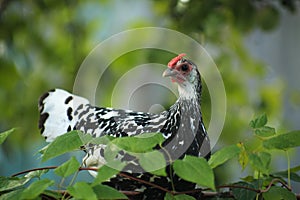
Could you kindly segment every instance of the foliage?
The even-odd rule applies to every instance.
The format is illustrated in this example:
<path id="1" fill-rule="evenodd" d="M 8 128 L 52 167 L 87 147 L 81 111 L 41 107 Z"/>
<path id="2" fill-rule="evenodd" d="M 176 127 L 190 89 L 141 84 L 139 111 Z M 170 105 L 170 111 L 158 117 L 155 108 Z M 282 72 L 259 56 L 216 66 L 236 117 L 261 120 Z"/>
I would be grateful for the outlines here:
<path id="1" fill-rule="evenodd" d="M 4 152 L 8 152 L 12 146 L 18 152 L 27 152 L 23 150 L 30 148 L 33 141 L 41 140 L 36 126 L 31 123 L 37 121 L 37 100 L 40 95 L 52 88 L 59 87 L 71 90 L 77 71 L 84 59 L 95 46 L 109 36 L 116 32 L 109 23 L 115 15 L 108 13 L 116 13 L 111 10 L 115 1 L 43 1 L 39 2 L 27 1 L 11 1 L 5 0 L 0 3 L 0 38 L 0 109 L 2 114 L 0 118 L 0 129 L 4 130 L 18 125 L 17 131 L 2 148 Z M 243 40 L 244 36 L 257 28 L 269 31 L 275 29 L 280 17 L 279 9 L 286 8 L 291 11 L 296 11 L 295 1 L 290 0 L 278 1 L 278 6 L 273 5 L 270 1 L 255 1 L 247 0 L 236 3 L 232 1 L 199 1 L 195 0 L 185 1 L 174 0 L 168 1 L 157 1 L 153 0 L 147 12 L 152 12 L 154 17 L 147 19 L 136 18 L 127 24 L 116 24 L 117 27 L 125 27 L 125 29 L 148 26 L 162 26 L 174 29 L 185 33 L 204 45 L 212 55 L 221 73 L 225 84 L 228 101 L 227 107 L 228 113 L 236 113 L 232 115 L 227 115 L 225 126 L 220 141 L 227 145 L 243 140 L 248 130 L 245 128 L 249 118 L 255 113 L 263 110 L 269 113 L 269 117 L 281 120 L 281 104 L 282 86 L 280 82 L 265 82 L 266 70 L 264 64 L 252 58 L 245 46 Z M 97 92 L 97 105 L 106 106 L 111 106 L 111 94 L 118 79 L 134 66 L 146 63 L 167 63 L 169 58 L 174 55 L 164 51 L 144 49 L 135 51 L 122 55 L 112 63 L 101 80 Z M 206 124 L 208 124 L 210 117 L 210 101 L 208 91 L 204 89 L 202 107 Z M 153 104 L 159 103 L 166 108 L 176 100 L 170 93 L 164 92 L 165 96 L 161 100 L 156 100 Z M 252 88 L 259 96 L 253 99 L 248 83 L 255 80 L 257 87 Z M 118 2 L 122 12 L 126 12 L 125 5 L 130 5 L 130 2 Z M 132 41 L 119 41 L 120 48 L 131 45 Z M 7 173 L 6 166 L 2 166 L 0 170 Z M 139 111 L 149 111 L 145 108 L 140 108 Z M 166 40 L 162 35 L 160 40 Z M 104 25 L 108 23 L 108 28 Z M 116 31 L 124 30 L 121 28 Z"/>
<path id="2" fill-rule="evenodd" d="M 78 11 L 85 5 L 74 1 L 42 1 L 38 2 L 26 1 L 9 1 L 5 0 L 0 2 L 0 64 L 0 109 L 2 113 L 0 117 L 0 127 L 2 130 L 14 126 L 13 122 L 19 126 L 18 132 L 23 134 L 15 134 L 9 142 L 13 144 L 17 143 L 16 148 L 23 148 L 37 138 L 37 126 L 32 126 L 30 122 L 37 121 L 37 98 L 44 92 L 45 88 L 62 87 L 71 89 L 73 80 L 77 70 L 88 51 L 87 46 L 88 38 L 93 28 L 92 21 L 87 22 L 81 17 L 82 13 Z M 31 134 L 30 137 L 22 137 L 26 134 Z"/>
<path id="3" fill-rule="evenodd" d="M 296 12 L 297 8 L 297 0 L 279 1 L 259 1 L 245 0 L 237 2 L 232 0 L 220 1 L 213 0 L 207 1 L 189 0 L 187 1 L 175 0 L 170 1 L 155 1 L 155 9 L 159 16 L 164 17 L 167 15 L 173 28 L 187 34 L 205 46 L 207 51 L 211 54 L 222 75 L 226 90 L 227 100 L 227 113 L 236 113 L 233 115 L 227 115 L 225 125 L 220 139 L 223 143 L 228 145 L 239 141 L 245 139 L 248 130 L 245 128 L 249 120 L 255 113 L 262 112 L 267 112 L 270 118 L 282 121 L 281 117 L 282 105 L 281 98 L 283 86 L 280 80 L 266 81 L 268 71 L 264 63 L 252 57 L 245 44 L 245 38 L 256 29 L 266 32 L 270 32 L 276 29 L 283 11 L 287 10 L 291 12 Z M 204 90 L 202 111 L 205 113 L 203 121 L 209 121 L 209 94 Z"/>
<path id="4" fill-rule="evenodd" d="M 224 162 L 237 158 L 243 170 L 250 166 L 256 173 L 243 179 L 241 185 L 262 190 L 263 198 L 268 198 L 273 191 L 288 190 L 272 187 L 267 192 L 263 191 L 271 183 L 270 178 L 279 178 L 280 181 L 291 180 L 299 182 L 300 178 L 298 174 L 299 166 L 278 172 L 272 172 L 270 162 L 274 157 L 273 153 L 279 150 L 286 152 L 299 145 L 298 141 L 299 133 L 295 131 L 285 134 L 277 134 L 274 128 L 266 125 L 267 120 L 266 115 L 256 119 L 250 124 L 259 142 L 249 146 L 250 142 L 238 143 L 245 140 L 249 130 L 245 127 L 250 117 L 256 112 L 265 111 L 271 120 L 283 121 L 281 114 L 282 104 L 282 84 L 278 81 L 265 82 L 266 72 L 265 65 L 251 56 L 244 45 L 244 37 L 253 30 L 260 29 L 264 31 L 271 31 L 275 29 L 280 19 L 281 10 L 286 9 L 292 12 L 296 11 L 296 0 L 258 1 L 246 0 L 238 2 L 230 0 L 222 1 L 200 1 L 196 0 L 184 1 L 177 0 L 163 1 L 153 0 L 153 18 L 130 21 L 130 25 L 116 24 L 127 28 L 149 26 L 165 26 L 187 34 L 206 46 L 211 53 L 221 73 L 227 90 L 228 106 L 228 113 L 235 113 L 227 115 L 225 127 L 220 140 L 228 146 L 217 151 L 208 162 L 211 168 L 216 171 Z M 116 33 L 103 25 L 105 21 L 111 22 L 111 6 L 108 1 L 91 1 L 87 3 L 83 1 L 16 1 L 2 0 L 0 4 L 0 113 L 0 130 L 6 130 L 10 127 L 19 127 L 1 147 L 5 156 L 13 151 L 25 153 L 24 149 L 32 146 L 33 140 L 40 138 L 35 123 L 37 119 L 37 99 L 44 92 L 50 88 L 61 87 L 71 90 L 74 79 L 78 68 L 89 51 L 104 38 L 92 41 L 92 37 L 100 33 Z M 131 52 L 117 59 L 105 73 L 106 79 L 101 80 L 98 105 L 110 106 L 111 101 L 110 94 L 116 81 L 133 66 L 143 63 L 168 61 L 170 54 L 162 51 L 143 50 Z M 4 177 L 0 180 L 2 199 L 21 199 L 24 189 L 33 181 L 42 177 L 49 170 L 38 170 L 18 178 Z M 108 167 L 101 167 L 102 173 L 98 175 L 94 182 L 82 187 L 91 187 L 98 199 L 101 191 L 107 189 L 101 186 L 94 188 L 100 183 L 117 173 L 117 171 Z M 56 172 L 64 180 L 65 176 L 75 176 L 78 163 L 73 158 L 61 166 Z M 79 148 L 79 144 L 74 141 L 73 146 L 57 145 L 65 151 L 60 152 L 50 148 L 43 156 L 45 160 Z M 209 122 L 210 102 L 208 92 L 204 89 L 202 104 L 205 122 Z M 255 194 L 237 187 L 231 189 L 236 199 L 239 194 L 249 196 Z M 94 7 L 97 12 L 102 12 L 105 17 L 96 17 L 88 9 L 89 17 L 84 16 L 84 10 L 89 7 Z M 56 198 L 65 196 L 47 189 L 40 194 Z M 174 195 L 168 193 L 165 199 L 184 199 L 186 195 Z M 0 143 L 14 131 L 10 130 L 0 135 Z M 166 97 L 162 105 L 170 105 L 174 99 Z M 256 83 L 252 88 L 256 92 L 257 97 L 250 92 L 249 82 Z M 94 141 L 90 143 L 110 142 L 110 138 L 101 138 L 102 141 Z M 223 179 L 225 168 L 222 168 L 222 174 L 215 175 L 219 179 Z M 120 47 L 130 45 L 130 41 L 119 43 Z M 163 170 L 151 172 L 160 175 L 164 175 Z M 12 165 L 4 161 L 1 168 Z M 148 168 L 147 159 L 143 161 L 144 168 Z M 45 181 L 43 185 L 47 186 L 50 182 Z M 154 159 L 160 155 L 155 153 Z M 164 164 L 162 160 L 158 167 Z M 31 191 L 36 190 L 33 185 Z M 120 6 L 124 12 L 125 7 Z M 35 196 L 40 192 L 35 191 Z"/>
<path id="5" fill-rule="evenodd" d="M 282 134 L 277 134 L 273 128 L 268 129 L 264 135 L 257 133 L 257 129 L 265 127 L 268 121 L 267 116 L 264 114 L 249 122 L 253 130 L 253 135 L 260 139 L 260 144 L 257 144 L 257 148 L 249 150 L 246 144 L 241 143 L 225 147 L 212 154 L 211 158 L 207 162 L 205 159 L 192 156 L 186 156 L 181 160 L 175 160 L 172 164 L 174 172 L 183 179 L 195 183 L 204 189 L 192 191 L 194 193 L 201 193 L 205 200 L 207 194 L 211 195 L 213 191 L 219 199 L 226 199 L 229 195 L 221 189 L 228 188 L 232 198 L 245 200 L 262 199 L 266 200 L 273 199 L 296 199 L 296 195 L 292 191 L 290 184 L 291 180 L 300 182 L 300 176 L 296 173 L 300 170 L 300 166 L 290 168 L 289 159 L 287 164 L 288 168 L 286 171 L 277 172 L 273 172 L 270 167 L 270 163 L 273 151 L 289 151 L 290 148 L 294 148 L 300 146 L 299 142 L 294 142 L 300 135 L 300 131 L 294 131 Z M 112 168 L 110 161 L 111 156 L 105 157 L 107 164 L 99 168 L 82 168 L 74 156 L 70 159 L 54 169 L 55 174 L 61 177 L 61 181 L 58 186 L 65 192 L 56 191 L 48 187 L 59 184 L 42 176 L 50 171 L 47 168 L 35 169 L 19 173 L 11 177 L 1 177 L 0 186 L 1 199 L 17 198 L 22 199 L 34 199 L 40 197 L 67 199 L 72 196 L 76 199 L 128 199 L 122 192 L 103 184 L 101 184 L 117 174 L 122 175 L 121 169 Z M 143 168 L 147 171 L 156 175 L 166 176 L 166 162 L 161 152 L 156 150 L 151 149 L 162 144 L 161 134 L 154 133 L 144 134 L 134 137 L 112 138 L 101 139 L 92 137 L 79 131 L 72 131 L 58 137 L 51 143 L 40 151 L 44 161 L 65 153 L 77 150 L 87 145 L 105 143 L 113 154 L 122 150 L 137 158 Z M 213 170 L 231 159 L 238 159 L 242 169 L 250 165 L 253 170 L 253 174 L 243 178 L 238 182 L 227 185 L 215 185 L 215 178 Z M 88 182 L 76 181 L 78 171 L 91 170 L 98 172 L 93 182 Z M 163 189 L 166 193 L 165 199 L 195 199 L 190 195 L 191 191 L 181 192 L 171 191 Z M 73 177 L 73 181 L 66 186 L 62 184 L 67 177 Z M 159 170 L 153 171 L 153 162 Z M 69 141 L 74 140 L 67 145 L 61 141 Z M 207 189 L 212 191 L 206 194 Z M 129 174 L 125 177 L 131 179 Z M 123 163 L 123 168 L 126 164 L 127 163 Z M 113 158 L 111 162 L 115 162 Z M 140 183 L 144 183 L 142 179 Z M 158 185 L 157 189 L 161 189 Z"/>
<path id="6" fill-rule="evenodd" d="M 186 155 L 182 160 L 178 160 L 174 161 L 173 167 L 176 174 L 185 180 L 196 183 L 199 185 L 208 187 L 214 190 L 215 190 L 214 179 L 214 175 L 212 170 L 204 158 L 199 158 L 191 156 Z"/>
<path id="7" fill-rule="evenodd" d="M 43 1 L 39 2 L 21 1 L 9 1 L 5 0 L 0 2 L 0 26 L 4 28 L 0 32 L 0 91 L 0 109 L 3 113 L 0 117 L 0 126 L 2 130 L 19 124 L 21 134 L 15 134 L 12 141 L 22 147 L 32 142 L 29 138 L 38 139 L 37 128 L 30 123 L 37 120 L 36 109 L 36 101 L 41 94 L 50 88 L 60 87 L 71 90 L 77 70 L 90 50 L 94 48 L 95 44 L 100 42 L 105 38 L 94 40 L 95 35 L 102 35 L 108 31 L 103 25 L 105 21 L 110 22 L 109 10 L 112 7 L 110 1 L 91 1 L 87 2 L 75 1 Z M 232 1 L 200 1 L 194 0 L 186 1 L 172 0 L 170 1 L 153 1 L 152 13 L 158 18 L 131 21 L 127 28 L 149 26 L 161 26 L 161 19 L 167 19 L 165 27 L 175 29 L 194 37 L 197 41 L 215 47 L 211 51 L 216 51 L 214 58 L 224 78 L 225 86 L 229 88 L 227 95 L 230 100 L 228 106 L 229 113 L 239 110 L 253 111 L 251 112 L 240 112 L 236 115 L 227 117 L 231 123 L 225 125 L 223 142 L 237 142 L 240 136 L 236 135 L 229 138 L 226 134 L 244 131 L 245 124 L 253 112 L 261 109 L 267 109 L 270 116 L 279 116 L 281 88 L 280 83 L 263 84 L 256 90 L 262 96 L 254 102 L 249 102 L 249 95 L 244 91 L 247 86 L 247 80 L 264 76 L 265 70 L 264 65 L 250 56 L 243 44 L 244 34 L 248 33 L 258 27 L 264 30 L 274 30 L 280 18 L 280 7 L 285 8 L 293 12 L 297 11 L 294 0 L 277 1 L 280 6 L 268 1 L 255 1 L 247 0 L 236 3 Z M 120 75 L 126 73 L 131 67 L 141 63 L 168 61 L 168 54 L 159 50 L 155 51 L 144 50 L 131 52 L 113 62 L 106 74 L 107 79 L 101 81 L 99 88 L 102 94 L 97 103 L 105 106 L 111 103 L 111 91 Z M 203 95 L 204 99 L 205 120 L 209 121 L 209 95 Z M 121 46 L 131 45 L 125 41 L 118 45 Z M 21 137 L 25 134 L 31 134 L 31 137 Z M 167 105 L 171 103 L 167 101 L 161 103 Z M 238 64 L 239 70 L 235 70 Z M 276 85 L 276 91 L 272 86 Z M 85 16 L 88 11 L 89 16 Z M 259 82 L 264 80 L 258 79 Z"/>
<path id="8" fill-rule="evenodd" d="M 15 129 L 11 129 L 9 130 L 4 132 L 0 134 L 0 144 L 2 144 L 5 140 L 14 130 Z"/>

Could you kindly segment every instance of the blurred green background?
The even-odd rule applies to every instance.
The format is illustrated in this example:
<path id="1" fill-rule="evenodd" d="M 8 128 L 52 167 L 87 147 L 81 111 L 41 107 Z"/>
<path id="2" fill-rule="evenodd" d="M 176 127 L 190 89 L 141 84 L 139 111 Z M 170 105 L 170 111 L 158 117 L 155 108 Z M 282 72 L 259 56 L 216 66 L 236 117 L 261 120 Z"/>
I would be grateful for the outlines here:
<path id="1" fill-rule="evenodd" d="M 37 103 L 39 96 L 48 90 L 57 87 L 72 91 L 74 81 L 77 71 L 84 59 L 95 46 L 112 35 L 128 29 L 151 26 L 168 28 L 179 31 L 190 36 L 202 44 L 213 58 L 221 73 L 225 86 L 227 98 L 227 113 L 224 129 L 215 149 L 242 141 L 250 145 L 255 142 L 248 124 L 254 116 L 265 112 L 269 118 L 269 125 L 274 126 L 278 132 L 300 129 L 300 86 L 299 78 L 300 26 L 299 1 L 285 0 L 266 1 L 262 0 L 169 0 L 161 1 L 157 0 L 125 1 L 118 0 L 106 1 L 44 0 L 36 1 L 0 0 L 0 132 L 16 126 L 17 130 L 0 148 L 0 175 L 7 175 L 30 168 L 41 166 L 37 150 L 46 144 L 37 129 L 38 114 Z M 117 80 L 132 67 L 144 63 L 167 63 L 174 55 L 164 51 L 147 49 L 134 51 L 119 57 L 105 72 L 105 78 L 100 82 L 97 93 L 102 97 L 95 101 L 97 105 L 110 106 L 112 91 Z M 220 182 L 234 181 L 245 174 L 233 167 L 238 163 L 228 163 L 218 170 Z M 208 91 L 204 89 L 202 104 L 206 125 L 210 117 L 210 103 Z M 157 98 L 157 104 L 171 105 L 175 100 L 174 96 L 166 97 L 170 94 L 166 92 L 161 99 Z M 275 169 L 286 169 L 285 159 L 281 158 L 272 160 Z M 300 161 L 295 150 L 292 160 L 292 166 L 299 165 Z M 120 42 L 120 46 L 129 44 Z"/>

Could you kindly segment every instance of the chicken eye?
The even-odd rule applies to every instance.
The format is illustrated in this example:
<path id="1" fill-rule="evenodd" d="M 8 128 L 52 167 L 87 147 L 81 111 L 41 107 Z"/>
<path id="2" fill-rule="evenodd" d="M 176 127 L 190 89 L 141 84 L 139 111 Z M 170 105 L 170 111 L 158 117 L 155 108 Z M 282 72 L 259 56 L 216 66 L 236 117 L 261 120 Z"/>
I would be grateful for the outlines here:
<path id="1" fill-rule="evenodd" d="M 190 67 L 186 64 L 185 64 L 181 66 L 181 70 L 183 71 L 187 71 L 189 68 Z"/>

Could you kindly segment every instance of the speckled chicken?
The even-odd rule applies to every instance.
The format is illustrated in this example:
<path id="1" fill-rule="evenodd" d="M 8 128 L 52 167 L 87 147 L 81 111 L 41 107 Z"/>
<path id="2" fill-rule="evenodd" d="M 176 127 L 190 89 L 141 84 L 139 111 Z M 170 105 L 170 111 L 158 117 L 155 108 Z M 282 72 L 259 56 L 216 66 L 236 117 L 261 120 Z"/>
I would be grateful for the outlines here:
<path id="1" fill-rule="evenodd" d="M 87 99 L 69 93 L 60 89 L 55 89 L 46 93 L 40 98 L 39 105 L 40 116 L 39 127 L 47 142 L 50 142 L 60 135 L 72 130 L 79 130 L 94 137 L 100 137 L 105 135 L 109 135 L 115 137 L 127 137 L 134 136 L 145 133 L 158 132 L 162 134 L 165 140 L 162 145 L 164 152 L 168 152 L 168 159 L 173 160 L 182 158 L 186 155 L 190 155 L 209 158 L 210 154 L 210 143 L 202 120 L 202 116 L 200 104 L 201 96 L 201 77 L 196 65 L 192 61 L 185 59 L 185 54 L 181 54 L 169 61 L 167 69 L 163 73 L 163 77 L 170 77 L 172 81 L 178 84 L 179 98 L 169 109 L 158 114 L 131 111 L 111 108 L 97 107 L 91 105 Z M 120 151 L 119 158 L 130 163 L 125 167 L 124 171 L 130 175 L 136 177 L 152 182 L 160 186 L 171 190 L 182 191 L 191 190 L 195 188 L 195 184 L 183 180 L 174 174 L 170 174 L 169 165 L 167 168 L 168 177 L 164 177 L 156 176 L 142 171 L 137 160 L 131 156 L 127 155 L 124 151 Z M 145 184 L 119 176 L 116 176 L 104 183 L 121 191 L 138 191 L 141 193 L 133 198 L 137 199 L 164 199 L 164 192 Z M 100 167 L 106 163 L 104 153 L 106 145 L 100 145 L 86 146 L 86 156 L 82 159 L 85 166 L 93 166 Z"/>

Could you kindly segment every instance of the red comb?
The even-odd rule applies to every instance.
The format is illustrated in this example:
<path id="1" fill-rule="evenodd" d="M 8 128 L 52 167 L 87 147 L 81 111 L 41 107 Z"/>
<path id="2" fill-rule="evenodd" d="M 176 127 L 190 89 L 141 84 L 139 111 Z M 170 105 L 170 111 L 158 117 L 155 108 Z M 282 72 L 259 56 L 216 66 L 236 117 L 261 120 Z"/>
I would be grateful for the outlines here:
<path id="1" fill-rule="evenodd" d="M 176 57 L 171 60 L 168 64 L 168 65 L 170 68 L 174 66 L 180 59 L 183 59 L 181 58 L 187 55 L 184 53 L 179 54 L 177 57 Z"/>

